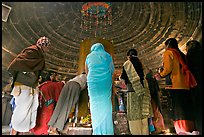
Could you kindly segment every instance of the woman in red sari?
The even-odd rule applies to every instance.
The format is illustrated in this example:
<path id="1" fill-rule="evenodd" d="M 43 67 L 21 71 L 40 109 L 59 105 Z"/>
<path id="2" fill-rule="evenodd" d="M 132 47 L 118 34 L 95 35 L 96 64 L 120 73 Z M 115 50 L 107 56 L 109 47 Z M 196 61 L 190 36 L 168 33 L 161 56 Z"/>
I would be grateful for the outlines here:
<path id="1" fill-rule="evenodd" d="M 57 76 L 55 72 L 54 74 L 53 74 L 49 76 L 50 78 L 51 79 L 47 80 L 38 86 L 38 87 L 40 91 L 39 98 L 40 105 L 38 108 L 37 116 L 36 125 L 31 131 L 36 135 L 48 135 L 48 123 L 53 113 L 55 106 L 55 105 L 58 100 L 58 98 L 60 94 L 61 90 L 64 85 L 64 83 L 62 82 L 56 81 Z"/>

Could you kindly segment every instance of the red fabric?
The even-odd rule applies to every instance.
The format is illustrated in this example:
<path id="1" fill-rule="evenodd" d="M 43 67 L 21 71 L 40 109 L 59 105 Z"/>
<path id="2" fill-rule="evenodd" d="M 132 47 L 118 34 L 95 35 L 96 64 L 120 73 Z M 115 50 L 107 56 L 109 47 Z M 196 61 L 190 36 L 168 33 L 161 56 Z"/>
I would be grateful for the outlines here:
<path id="1" fill-rule="evenodd" d="M 197 83 L 193 75 L 190 71 L 191 70 L 187 70 L 186 72 L 185 70 L 186 74 L 185 80 L 186 79 L 185 81 L 187 85 L 189 83 L 190 88 L 192 88 L 198 85 L 197 84 Z"/>
<path id="2" fill-rule="evenodd" d="M 174 121 L 174 126 L 177 134 L 179 134 L 181 132 L 191 132 L 195 130 L 194 122 L 189 120 L 176 120 L 178 121 Z"/>
<path id="3" fill-rule="evenodd" d="M 153 111 L 154 116 L 153 117 L 153 123 L 157 132 L 162 132 L 160 131 L 165 130 L 165 126 L 163 117 L 160 111 L 159 110 L 159 109 L 154 100 L 151 99 L 151 100 Z"/>
<path id="4" fill-rule="evenodd" d="M 40 102 L 42 105 L 38 107 L 37 117 L 36 122 L 36 126 L 30 131 L 32 132 L 36 135 L 47 135 L 48 133 L 47 131 L 49 127 L 48 128 L 48 123 L 53 113 L 55 106 L 56 103 L 53 103 L 48 106 L 45 106 L 45 102 L 41 95 L 39 95 Z M 40 85 L 39 88 L 43 93 L 43 94 L 46 99 L 46 100 L 53 99 L 57 102 L 61 91 L 64 84 L 63 82 L 54 82 L 48 81 Z"/>
<path id="5" fill-rule="evenodd" d="M 185 75 L 185 79 L 184 79 L 187 86 L 189 86 L 191 88 L 195 87 L 196 85 L 197 87 L 197 83 L 193 75 L 189 69 L 187 65 L 188 64 L 185 64 L 179 53 L 176 49 L 170 48 L 167 49 L 171 51 L 172 51 L 174 55 L 178 58 L 179 61 L 182 66 L 182 71 Z"/>

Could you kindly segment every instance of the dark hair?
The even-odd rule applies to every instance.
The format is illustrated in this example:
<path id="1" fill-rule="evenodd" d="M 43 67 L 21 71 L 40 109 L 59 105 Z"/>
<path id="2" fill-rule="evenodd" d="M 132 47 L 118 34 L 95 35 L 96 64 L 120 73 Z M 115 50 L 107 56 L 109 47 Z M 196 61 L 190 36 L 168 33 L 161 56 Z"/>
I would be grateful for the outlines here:
<path id="1" fill-rule="evenodd" d="M 132 63 L 138 75 L 139 75 L 141 84 L 144 86 L 143 79 L 144 81 L 144 74 L 142 64 L 140 60 L 138 59 L 137 54 L 137 50 L 135 49 L 131 49 L 127 52 L 127 56 L 130 56 L 130 60 Z"/>
<path id="2" fill-rule="evenodd" d="M 201 44 L 196 40 L 192 40 L 192 41 L 187 42 L 186 46 L 188 47 L 187 54 L 188 58 L 191 58 L 193 56 L 201 56 L 202 50 Z M 198 61 L 197 59 L 196 62 Z"/>
<path id="3" fill-rule="evenodd" d="M 201 47 L 200 43 L 196 40 L 192 40 L 188 42 L 187 41 L 187 45 L 186 43 L 187 47 L 192 48 L 200 48 Z"/>
<path id="4" fill-rule="evenodd" d="M 49 71 L 45 76 L 44 81 L 50 81 L 51 80 L 50 77 L 52 75 Z"/>
<path id="5" fill-rule="evenodd" d="M 170 38 L 165 41 L 165 45 L 169 48 L 179 49 L 178 48 L 178 43 L 176 39 L 174 38 Z"/>
<path id="6" fill-rule="evenodd" d="M 127 56 L 137 56 L 137 50 L 135 49 L 131 49 L 127 52 Z"/>
<path id="7" fill-rule="evenodd" d="M 49 77 L 53 76 L 56 76 L 58 74 L 56 72 L 52 71 L 48 71 L 45 75 L 45 81 L 50 81 L 52 79 Z"/>
<path id="8" fill-rule="evenodd" d="M 165 41 L 165 45 L 169 48 L 171 48 L 176 49 L 179 53 L 184 62 L 187 63 L 186 60 L 185 54 L 182 52 L 181 51 L 178 47 L 178 43 L 176 39 L 174 38 L 170 38 Z"/>

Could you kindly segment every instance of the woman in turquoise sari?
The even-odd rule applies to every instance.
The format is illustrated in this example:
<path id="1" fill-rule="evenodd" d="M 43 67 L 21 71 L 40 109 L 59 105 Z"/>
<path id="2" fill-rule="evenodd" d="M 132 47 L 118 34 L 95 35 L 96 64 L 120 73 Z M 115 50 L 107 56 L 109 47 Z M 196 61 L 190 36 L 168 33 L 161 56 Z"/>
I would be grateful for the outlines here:
<path id="1" fill-rule="evenodd" d="M 85 65 L 87 76 L 88 93 L 90 101 L 90 107 L 91 117 L 92 121 L 93 135 L 114 135 L 113 125 L 112 112 L 112 104 L 111 100 L 112 92 L 112 75 L 114 71 L 114 67 L 112 58 L 109 53 L 108 53 L 104 50 L 104 46 L 100 43 L 97 43 L 91 46 L 91 53 L 87 55 Z"/>

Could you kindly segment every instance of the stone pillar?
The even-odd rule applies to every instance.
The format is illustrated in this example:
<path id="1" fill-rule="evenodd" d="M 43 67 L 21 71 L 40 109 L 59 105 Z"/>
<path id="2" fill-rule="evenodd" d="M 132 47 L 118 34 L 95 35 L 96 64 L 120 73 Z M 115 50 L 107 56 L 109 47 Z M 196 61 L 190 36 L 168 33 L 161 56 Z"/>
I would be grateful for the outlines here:
<path id="1" fill-rule="evenodd" d="M 86 57 L 90 52 L 91 46 L 96 43 L 98 42 L 103 44 L 106 51 L 113 57 L 114 53 L 113 45 L 110 41 L 100 38 L 88 38 L 90 39 L 86 39 L 81 42 L 80 47 L 80 53 L 79 57 L 78 72 L 79 74 L 85 71 L 85 61 Z M 88 103 L 88 92 L 86 88 L 83 92 L 81 92 L 79 99 L 79 106 L 78 115 L 79 117 L 83 116 L 84 117 L 91 112 L 89 112 Z"/>

